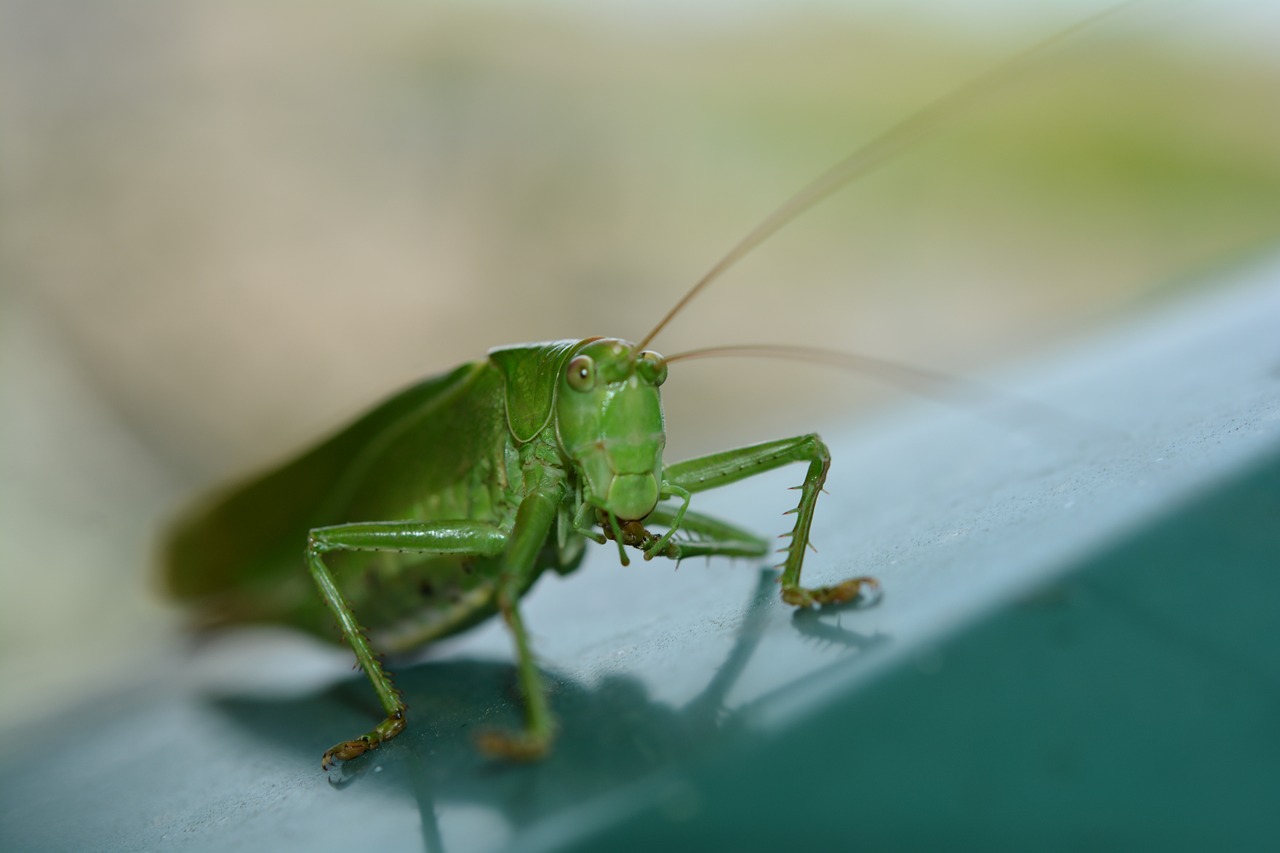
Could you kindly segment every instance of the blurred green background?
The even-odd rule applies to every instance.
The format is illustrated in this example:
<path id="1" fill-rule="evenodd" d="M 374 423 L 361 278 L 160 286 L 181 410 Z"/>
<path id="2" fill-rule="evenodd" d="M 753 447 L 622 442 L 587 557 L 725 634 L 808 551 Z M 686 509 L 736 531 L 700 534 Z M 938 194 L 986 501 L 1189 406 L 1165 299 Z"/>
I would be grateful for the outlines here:
<path id="1" fill-rule="evenodd" d="M 195 491 L 290 451 L 408 381 L 510 342 L 602 334 L 638 338 L 736 240 L 806 181 L 899 118 L 1100 5 L 1071 2 L 620 4 L 234 2 L 3 0 L 0 14 L 0 684 L 0 726 L 27 724 L 60 703 L 137 680 L 174 640 L 178 621 L 149 588 L 150 548 L 164 518 Z M 731 342 L 832 342 L 961 374 L 1019 357 L 1170 296 L 1202 268 L 1273 242 L 1280 231 L 1280 70 L 1275 13 L 1263 4 L 1157 4 L 1118 18 L 931 140 L 787 228 L 707 293 L 656 342 L 660 351 Z M 666 386 L 672 458 L 805 429 L 849 414 L 863 386 L 819 369 L 728 362 L 684 365 Z"/>

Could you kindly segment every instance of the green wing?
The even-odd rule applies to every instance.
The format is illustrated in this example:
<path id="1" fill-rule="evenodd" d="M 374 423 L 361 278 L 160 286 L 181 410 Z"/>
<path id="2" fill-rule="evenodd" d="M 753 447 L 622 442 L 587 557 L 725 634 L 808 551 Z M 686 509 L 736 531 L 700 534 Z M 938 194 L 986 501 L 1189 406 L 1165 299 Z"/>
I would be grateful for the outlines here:
<path id="1" fill-rule="evenodd" d="M 305 583 L 300 560 L 307 532 L 314 526 L 373 519 L 328 517 L 345 501 L 334 493 L 360 481 L 369 448 L 385 444 L 388 437 L 403 433 L 409 424 L 458 421 L 457 403 L 478 385 L 500 392 L 488 374 L 494 373 L 488 362 L 473 362 L 441 376 L 429 378 L 389 398 L 360 419 L 297 459 L 217 494 L 177 521 L 163 545 L 163 580 L 169 595 L 187 601 L 225 597 L 244 599 L 255 594 L 268 598 L 292 585 L 294 578 Z M 481 410 L 493 405 L 487 400 L 473 399 L 463 408 Z"/>

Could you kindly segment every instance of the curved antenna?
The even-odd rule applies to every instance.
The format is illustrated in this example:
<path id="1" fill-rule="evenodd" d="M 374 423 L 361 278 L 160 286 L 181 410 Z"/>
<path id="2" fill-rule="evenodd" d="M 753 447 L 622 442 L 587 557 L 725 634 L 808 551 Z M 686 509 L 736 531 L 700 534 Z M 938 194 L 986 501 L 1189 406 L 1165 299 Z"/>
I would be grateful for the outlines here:
<path id="1" fill-rule="evenodd" d="M 703 289 L 749 252 L 797 217 L 849 183 L 864 176 L 923 138 L 934 133 L 950 119 L 1031 67 L 1053 48 L 1140 0 L 1130 0 L 1097 13 L 1061 30 L 945 95 L 890 128 L 820 175 L 762 221 L 695 283 L 637 345 L 637 351 L 644 349 Z"/>
<path id="2" fill-rule="evenodd" d="M 668 364 L 688 360 L 724 357 L 754 357 L 799 360 L 829 365 L 866 375 L 891 385 L 928 397 L 941 398 L 960 396 L 988 396 L 1005 397 L 1004 392 L 999 392 L 973 381 L 899 362 L 859 353 L 798 345 L 746 344 L 702 347 L 663 357 Z"/>
<path id="3" fill-rule="evenodd" d="M 900 362 L 859 353 L 807 346 L 759 344 L 702 347 L 664 357 L 667 363 L 706 358 L 729 357 L 753 357 L 791 359 L 824 364 L 859 373 L 915 394 L 965 409 L 1020 433 L 1025 432 L 1030 420 L 1069 428 L 1074 435 L 1100 431 L 1113 434 L 1113 429 L 1086 421 L 1047 404 L 1035 401 L 980 382 Z M 1033 435 L 1044 430 L 1042 426 L 1032 431 Z"/>
<path id="4" fill-rule="evenodd" d="M 971 381 L 907 364 L 864 354 L 810 346 L 763 344 L 742 344 L 702 347 L 663 357 L 668 364 L 688 360 L 724 357 L 754 357 L 799 360 L 824 364 L 858 372 L 907 390 L 929 396 L 939 396 L 981 386 Z"/>

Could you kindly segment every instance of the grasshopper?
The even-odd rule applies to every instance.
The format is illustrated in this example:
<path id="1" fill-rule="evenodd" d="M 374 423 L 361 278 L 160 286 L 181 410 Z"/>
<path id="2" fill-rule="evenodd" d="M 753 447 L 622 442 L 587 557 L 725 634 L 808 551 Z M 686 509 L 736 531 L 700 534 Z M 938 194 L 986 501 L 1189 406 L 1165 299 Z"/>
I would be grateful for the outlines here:
<path id="1" fill-rule="evenodd" d="M 762 222 L 691 288 L 641 341 L 596 337 L 496 347 L 484 358 L 421 382 L 390 397 L 352 424 L 292 461 L 219 493 L 175 523 L 164 548 L 164 579 L 172 596 L 200 611 L 208 622 L 278 621 L 330 638 L 334 619 L 387 714 L 371 731 L 325 750 L 321 767 L 356 758 L 397 736 L 406 727 L 406 706 L 376 650 L 409 651 L 500 614 L 513 638 L 526 722 L 521 732 L 485 732 L 478 740 L 482 752 L 513 759 L 534 759 L 548 752 L 556 729 L 520 610 L 521 598 L 547 568 L 568 575 L 583 561 L 586 540 L 615 542 L 625 566 L 629 547 L 648 559 L 702 556 L 763 557 L 769 544 L 753 532 L 690 510 L 693 495 L 793 463 L 806 465 L 779 579 L 783 602 L 799 608 L 842 604 L 879 591 L 875 579 L 857 576 L 832 585 L 804 587 L 801 574 L 815 509 L 832 457 L 817 434 L 800 435 L 667 464 L 663 458 L 666 434 L 660 390 L 671 364 L 686 358 L 741 352 L 741 348 L 701 349 L 665 358 L 647 346 L 691 300 L 742 256 L 812 205 L 934 130 L 961 106 L 1011 78 L 1051 47 L 1102 16 L 1096 16 L 1060 33 L 903 121 L 825 173 Z M 756 347 L 753 353 L 841 361 L 905 384 L 929 383 L 932 375 L 862 357 L 808 349 Z"/>

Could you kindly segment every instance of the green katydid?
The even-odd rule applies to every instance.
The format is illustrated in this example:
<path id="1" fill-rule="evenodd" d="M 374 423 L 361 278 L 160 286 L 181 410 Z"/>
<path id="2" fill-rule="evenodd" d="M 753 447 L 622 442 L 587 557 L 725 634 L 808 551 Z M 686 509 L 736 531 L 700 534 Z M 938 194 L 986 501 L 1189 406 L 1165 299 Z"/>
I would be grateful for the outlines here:
<path id="1" fill-rule="evenodd" d="M 767 442 L 667 465 L 664 461 L 665 427 L 660 392 L 671 362 L 734 350 L 696 350 L 665 359 L 646 346 L 689 301 L 748 251 L 814 204 L 933 130 L 962 106 L 1008 78 L 1098 16 L 1058 34 L 895 126 L 811 183 L 758 226 L 691 288 L 639 343 L 601 336 L 494 348 L 487 357 L 401 391 L 308 453 L 216 496 L 176 524 L 165 547 L 165 577 L 169 591 L 214 622 L 270 621 L 291 624 L 330 638 L 334 619 L 373 687 L 387 717 L 369 732 L 325 751 L 321 766 L 356 758 L 399 734 L 406 725 L 405 706 L 375 650 L 411 650 L 500 613 L 513 637 L 526 723 L 523 732 L 482 735 L 479 746 L 488 753 L 518 759 L 536 758 L 548 750 L 556 729 L 520 612 L 520 599 L 544 570 L 571 573 L 582 561 L 586 540 L 615 541 L 625 565 L 627 547 L 641 551 L 645 559 L 700 556 L 761 557 L 769 550 L 765 538 L 690 509 L 692 495 L 792 463 L 807 465 L 779 579 L 783 601 L 799 608 L 848 602 L 879 588 L 873 578 L 856 577 L 829 586 L 804 587 L 801 573 L 817 499 L 832 460 L 816 433 Z M 755 353 L 840 360 L 902 384 L 936 384 L 935 375 L 861 357 L 795 348 L 755 348 Z"/>

